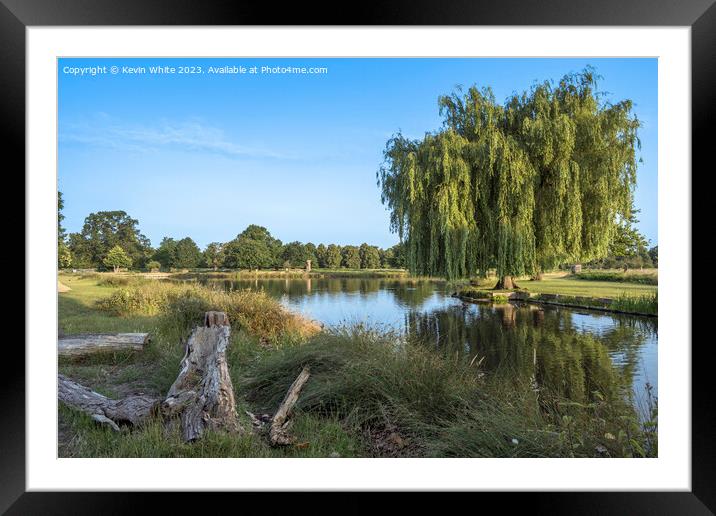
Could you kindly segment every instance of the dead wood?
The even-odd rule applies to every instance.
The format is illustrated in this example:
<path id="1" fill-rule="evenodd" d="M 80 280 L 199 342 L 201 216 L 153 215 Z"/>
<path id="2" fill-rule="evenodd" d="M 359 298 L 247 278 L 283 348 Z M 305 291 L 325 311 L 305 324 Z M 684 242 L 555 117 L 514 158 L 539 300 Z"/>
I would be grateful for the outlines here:
<path id="1" fill-rule="evenodd" d="M 234 394 L 225 353 L 230 339 L 230 328 L 227 316 L 221 312 L 208 312 L 205 316 L 205 326 L 195 328 L 188 339 L 185 355 L 180 366 L 180 372 L 162 404 L 162 412 L 165 417 L 179 416 L 181 420 L 182 434 L 185 441 L 193 441 L 199 438 L 205 429 L 222 429 L 232 432 L 239 430 Z"/>
<path id="2" fill-rule="evenodd" d="M 61 335 L 58 339 L 58 352 L 59 356 L 78 356 L 101 352 L 134 351 L 141 351 L 149 340 L 149 333 L 120 333 L 118 334 L 93 334 L 71 335 Z"/>
<path id="3" fill-rule="evenodd" d="M 120 400 L 114 400 L 91 390 L 59 373 L 58 378 L 58 399 L 67 405 L 88 414 L 97 422 L 107 425 L 118 431 L 120 426 L 138 426 L 153 414 L 158 405 L 160 400 L 143 394 L 132 395 Z"/>
<path id="4" fill-rule="evenodd" d="M 302 370 L 290 387 L 286 395 L 272 419 L 269 435 L 271 445 L 288 445 L 294 442 L 288 431 L 291 425 L 291 415 L 293 408 L 297 401 L 301 390 L 310 376 L 310 370 L 306 365 Z"/>

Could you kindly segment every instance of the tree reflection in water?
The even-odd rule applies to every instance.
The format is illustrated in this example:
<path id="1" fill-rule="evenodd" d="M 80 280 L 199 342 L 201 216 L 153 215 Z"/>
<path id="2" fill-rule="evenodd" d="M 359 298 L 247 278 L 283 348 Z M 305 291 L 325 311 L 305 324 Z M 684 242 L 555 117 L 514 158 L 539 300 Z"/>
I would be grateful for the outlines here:
<path id="1" fill-rule="evenodd" d="M 443 284 L 418 280 L 367 278 L 274 278 L 216 282 L 220 288 L 262 290 L 328 325 L 350 322 L 365 322 L 398 326 L 411 338 L 440 352 L 480 362 L 481 370 L 488 374 L 501 375 L 518 385 L 530 385 L 538 391 L 546 390 L 576 402 L 588 402 L 598 395 L 609 399 L 622 394 L 631 395 L 636 376 L 644 376 L 642 350 L 647 339 L 655 347 L 658 327 L 655 319 L 576 311 L 563 308 L 508 304 L 497 305 L 464 303 L 446 295 Z"/>

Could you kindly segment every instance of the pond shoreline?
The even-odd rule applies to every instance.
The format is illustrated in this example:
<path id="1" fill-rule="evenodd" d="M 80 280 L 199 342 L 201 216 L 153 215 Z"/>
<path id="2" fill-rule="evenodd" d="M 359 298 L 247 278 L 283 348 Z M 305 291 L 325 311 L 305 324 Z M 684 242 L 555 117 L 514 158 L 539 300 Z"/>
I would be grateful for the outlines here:
<path id="1" fill-rule="evenodd" d="M 513 301 L 524 302 L 532 304 L 558 306 L 570 308 L 575 308 L 610 313 L 658 318 L 658 314 L 612 308 L 608 306 L 598 306 L 576 302 L 569 300 L 562 301 L 559 294 L 537 294 L 533 295 L 528 292 L 517 292 L 503 292 L 489 293 L 483 297 L 474 297 L 461 294 L 456 292 L 453 296 L 465 302 L 478 303 L 498 304 Z M 599 302 L 603 302 L 607 304 L 614 301 L 610 299 L 596 298 L 584 298 Z M 501 299 L 497 303 L 492 299 L 496 298 Z M 566 296 L 568 300 L 570 296 Z"/>

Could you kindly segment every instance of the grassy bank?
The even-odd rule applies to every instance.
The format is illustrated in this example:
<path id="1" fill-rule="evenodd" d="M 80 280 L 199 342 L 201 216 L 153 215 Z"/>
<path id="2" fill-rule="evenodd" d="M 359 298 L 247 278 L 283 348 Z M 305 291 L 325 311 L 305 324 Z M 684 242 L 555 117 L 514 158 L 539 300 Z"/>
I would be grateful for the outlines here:
<path id="1" fill-rule="evenodd" d="M 576 274 L 561 272 L 543 274 L 543 280 L 533 280 L 529 278 L 518 278 L 517 282 L 523 298 L 541 302 L 563 305 L 645 315 L 658 315 L 658 288 L 655 270 L 625 274 L 621 271 L 592 271 Z M 479 301 L 490 300 L 494 303 L 504 303 L 508 301 L 508 292 L 496 292 L 491 290 L 496 282 L 496 278 L 481 278 L 469 281 L 459 282 L 453 285 L 453 291 L 462 299 Z"/>
<path id="2" fill-rule="evenodd" d="M 593 297 L 600 298 L 617 298 L 621 296 L 638 297 L 657 292 L 657 286 L 648 284 L 585 279 L 565 273 L 546 273 L 541 281 L 533 281 L 528 278 L 518 281 L 519 286 L 531 292 L 538 293 Z"/>
<path id="3" fill-rule="evenodd" d="M 60 371 L 109 396 L 119 397 L 138 391 L 162 396 L 175 378 L 183 351 L 182 340 L 207 308 L 226 311 L 232 321 L 232 340 L 227 355 L 243 427 L 251 428 L 243 410 L 271 414 L 302 367 L 309 364 L 313 374 L 299 400 L 293 431 L 299 445 L 278 449 L 269 447 L 263 438 L 247 432 L 238 436 L 212 433 L 192 445 L 182 443 L 176 431 L 167 432 L 157 420 L 140 429 L 118 433 L 97 426 L 87 417 L 65 407 L 60 408 L 60 456 L 167 457 L 283 457 L 446 456 L 477 457 L 650 456 L 656 454 L 656 430 L 639 424 L 632 410 L 615 394 L 597 384 L 585 386 L 578 402 L 568 401 L 557 386 L 536 391 L 503 375 L 483 372 L 479 360 L 465 361 L 429 350 L 398 335 L 359 326 L 317 332 L 314 326 L 258 292 L 217 292 L 203 286 L 168 284 L 142 279 L 119 284 L 96 277 L 62 276 L 61 281 L 73 290 L 60 294 L 60 327 L 67 333 L 98 331 L 151 331 L 154 340 L 142 353 L 95 357 L 81 361 L 61 361 Z M 565 336 L 560 346 L 584 350 L 572 358 L 581 367 L 598 367 L 590 337 Z"/>

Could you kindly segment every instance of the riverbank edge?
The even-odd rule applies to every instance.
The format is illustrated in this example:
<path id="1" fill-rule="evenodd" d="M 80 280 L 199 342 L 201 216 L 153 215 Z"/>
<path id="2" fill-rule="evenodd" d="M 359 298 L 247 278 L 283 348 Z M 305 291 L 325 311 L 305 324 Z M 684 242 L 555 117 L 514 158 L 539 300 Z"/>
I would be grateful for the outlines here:
<path id="1" fill-rule="evenodd" d="M 507 292 L 501 291 L 492 292 L 480 291 L 488 295 L 484 297 L 474 297 L 465 295 L 458 292 L 453 293 L 452 296 L 457 298 L 464 302 L 497 304 L 511 301 L 524 302 L 533 304 L 557 306 L 590 310 L 601 312 L 640 316 L 658 318 L 658 314 L 654 314 L 635 311 L 627 311 L 613 308 L 606 306 L 597 306 L 567 301 L 560 301 L 560 294 L 539 294 L 520 291 Z M 578 297 L 594 301 L 612 303 L 612 299 L 583 296 Z M 494 298 L 506 298 L 506 300 L 495 303 Z M 569 299 L 572 296 L 564 296 Z"/>

